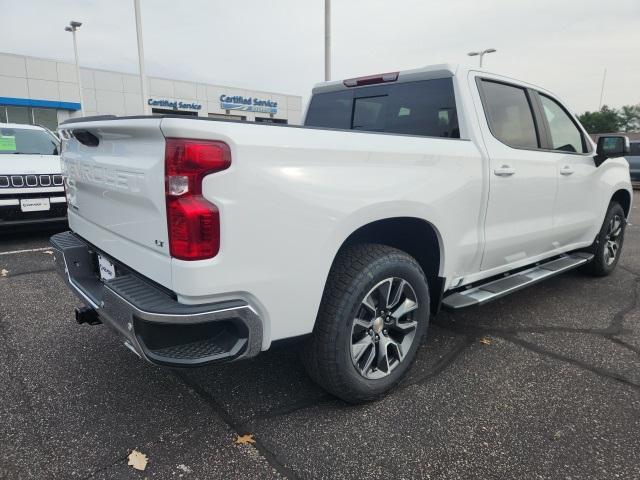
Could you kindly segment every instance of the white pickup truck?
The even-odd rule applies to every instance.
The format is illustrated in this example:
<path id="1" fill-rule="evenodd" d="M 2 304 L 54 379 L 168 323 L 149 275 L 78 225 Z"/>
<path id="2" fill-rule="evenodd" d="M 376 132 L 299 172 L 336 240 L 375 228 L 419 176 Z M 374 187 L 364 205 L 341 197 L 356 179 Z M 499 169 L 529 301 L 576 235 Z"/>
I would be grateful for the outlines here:
<path id="1" fill-rule="evenodd" d="M 369 401 L 394 386 L 410 366 L 432 315 L 442 306 L 453 309 L 476 306 L 581 265 L 596 275 L 610 274 L 619 259 L 632 198 L 625 137 L 602 137 L 596 147 L 574 116 L 555 95 L 539 87 L 494 74 L 446 65 L 317 84 L 302 127 L 271 125 L 172 116 L 93 118 L 68 121 L 61 126 L 63 171 L 66 181 L 71 231 L 51 237 L 59 272 L 87 306 L 75 310 L 78 322 L 105 323 L 114 328 L 131 350 L 152 363 L 170 366 L 194 366 L 255 356 L 283 339 L 303 338 L 302 358 L 310 375 L 326 389 L 349 402 Z"/>

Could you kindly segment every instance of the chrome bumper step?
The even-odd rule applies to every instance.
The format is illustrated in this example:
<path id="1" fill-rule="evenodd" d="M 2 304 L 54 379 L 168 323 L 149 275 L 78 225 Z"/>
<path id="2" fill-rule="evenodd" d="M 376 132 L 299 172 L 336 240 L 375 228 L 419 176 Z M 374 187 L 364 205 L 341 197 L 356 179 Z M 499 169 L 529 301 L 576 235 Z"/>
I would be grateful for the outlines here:
<path id="1" fill-rule="evenodd" d="M 481 305 L 534 284 L 590 262 L 593 258 L 592 254 L 584 252 L 577 252 L 539 264 L 533 267 L 498 279 L 493 279 L 486 283 L 474 286 L 465 290 L 449 294 L 444 297 L 442 303 L 445 308 L 452 309 L 458 309 L 476 305 Z"/>

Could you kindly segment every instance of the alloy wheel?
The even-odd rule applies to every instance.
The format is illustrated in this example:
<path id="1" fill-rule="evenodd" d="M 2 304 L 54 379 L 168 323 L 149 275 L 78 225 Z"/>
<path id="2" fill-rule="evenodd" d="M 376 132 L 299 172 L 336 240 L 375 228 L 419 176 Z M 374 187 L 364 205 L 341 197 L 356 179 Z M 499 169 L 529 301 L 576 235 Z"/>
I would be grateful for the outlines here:
<path id="1" fill-rule="evenodd" d="M 614 215 L 607 228 L 607 232 L 605 238 L 604 255 L 605 263 L 609 265 L 613 264 L 618 254 L 622 238 L 622 233 L 624 224 L 624 220 L 618 215 Z"/>
<path id="2" fill-rule="evenodd" d="M 351 340 L 351 359 L 356 370 L 364 377 L 368 379 L 376 379 L 385 377 L 401 364 L 413 343 L 418 325 L 413 315 L 419 306 L 415 290 L 408 281 L 395 277 L 390 277 L 378 283 L 367 293 L 362 301 L 352 325 Z"/>

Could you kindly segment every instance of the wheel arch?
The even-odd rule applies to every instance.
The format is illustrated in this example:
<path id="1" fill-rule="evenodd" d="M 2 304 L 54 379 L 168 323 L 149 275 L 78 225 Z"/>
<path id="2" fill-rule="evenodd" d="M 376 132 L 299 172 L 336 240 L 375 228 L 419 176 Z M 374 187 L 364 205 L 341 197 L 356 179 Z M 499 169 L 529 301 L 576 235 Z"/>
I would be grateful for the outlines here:
<path id="1" fill-rule="evenodd" d="M 620 204 L 625 212 L 625 216 L 628 218 L 630 213 L 631 203 L 632 200 L 631 195 L 628 190 L 624 189 L 619 189 L 612 195 L 611 199 L 612 203 L 614 201 Z"/>
<path id="2" fill-rule="evenodd" d="M 415 258 L 426 275 L 430 291 L 431 309 L 432 314 L 439 310 L 444 284 L 444 279 L 442 275 L 444 260 L 444 252 L 441 234 L 433 224 L 421 218 L 413 217 L 393 217 L 373 221 L 361 226 L 351 233 L 343 242 L 337 251 L 332 262 L 332 266 L 344 248 L 357 244 L 368 243 L 377 243 L 396 248 L 405 252 Z"/>

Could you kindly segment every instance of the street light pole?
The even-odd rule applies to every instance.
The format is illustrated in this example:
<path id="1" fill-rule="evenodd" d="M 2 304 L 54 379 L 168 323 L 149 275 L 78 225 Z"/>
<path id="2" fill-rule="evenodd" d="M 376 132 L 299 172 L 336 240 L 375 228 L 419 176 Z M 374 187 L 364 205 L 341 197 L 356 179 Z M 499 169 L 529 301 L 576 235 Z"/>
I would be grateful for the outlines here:
<path id="1" fill-rule="evenodd" d="M 329 81 L 331 78 L 331 0 L 325 0 L 325 66 L 325 81 Z"/>
<path id="2" fill-rule="evenodd" d="M 148 114 L 147 95 L 147 87 L 146 76 L 144 66 L 144 53 L 142 33 L 142 27 L 140 13 L 140 0 L 134 0 L 134 6 L 136 26 L 137 42 L 139 65 L 140 82 L 143 114 Z"/>
<path id="3" fill-rule="evenodd" d="M 79 94 L 81 116 L 84 116 L 84 109 L 83 94 L 81 78 L 78 55 L 76 33 L 77 29 L 83 24 L 80 22 L 74 21 L 70 21 L 69 25 L 65 27 L 65 31 L 71 32 L 72 33 L 74 49 L 75 63 Z"/>
<path id="4" fill-rule="evenodd" d="M 485 54 L 492 53 L 496 52 L 496 49 L 491 48 L 480 51 L 469 52 L 467 56 L 479 56 L 479 67 L 482 68 L 483 64 L 483 57 Z"/>

